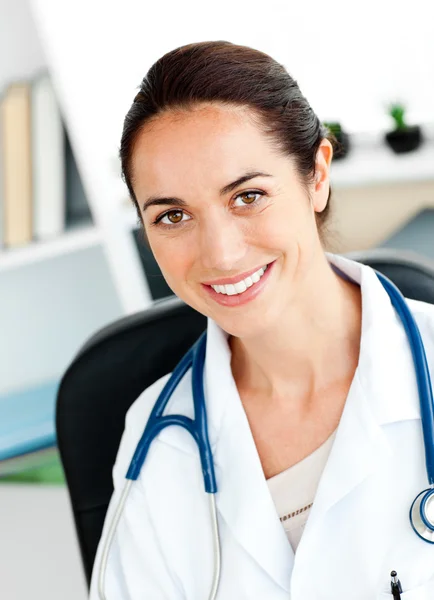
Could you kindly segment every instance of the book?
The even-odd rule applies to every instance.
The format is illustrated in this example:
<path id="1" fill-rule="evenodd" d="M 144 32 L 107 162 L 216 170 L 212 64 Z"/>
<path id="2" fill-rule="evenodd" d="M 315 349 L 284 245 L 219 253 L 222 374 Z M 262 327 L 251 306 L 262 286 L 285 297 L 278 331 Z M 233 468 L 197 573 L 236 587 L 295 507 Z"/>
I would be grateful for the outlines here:
<path id="1" fill-rule="evenodd" d="M 0 105 L 0 116 L 2 136 L 3 178 L 4 201 L 3 208 L 3 236 L 4 246 L 11 247 L 26 245 L 32 241 L 33 231 L 32 190 L 31 137 L 31 85 L 28 81 L 11 83 L 6 89 Z"/>
<path id="2" fill-rule="evenodd" d="M 33 237 L 36 241 L 48 239 L 61 235 L 65 228 L 65 196 L 66 192 L 65 177 L 65 150 L 64 131 L 61 113 L 49 72 L 44 71 L 33 78 L 31 85 L 31 139 L 32 161 L 33 197 Z"/>

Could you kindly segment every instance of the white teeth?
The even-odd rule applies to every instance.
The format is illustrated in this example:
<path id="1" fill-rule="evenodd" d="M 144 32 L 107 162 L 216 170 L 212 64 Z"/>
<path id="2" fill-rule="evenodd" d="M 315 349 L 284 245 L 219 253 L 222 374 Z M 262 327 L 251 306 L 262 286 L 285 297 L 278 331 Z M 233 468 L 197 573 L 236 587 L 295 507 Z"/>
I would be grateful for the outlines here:
<path id="1" fill-rule="evenodd" d="M 258 282 L 266 270 L 267 266 L 261 268 L 250 276 L 245 279 L 240 281 L 235 284 L 221 285 L 215 285 L 211 286 L 216 292 L 228 295 L 232 295 L 241 294 L 254 284 Z"/>
<path id="2" fill-rule="evenodd" d="M 238 281 L 235 285 L 234 283 L 234 287 L 237 293 L 241 293 L 244 292 L 247 288 L 247 286 L 245 282 L 243 281 L 239 282 Z"/>
<path id="3" fill-rule="evenodd" d="M 229 295 L 234 295 L 237 293 L 233 284 L 229 284 L 224 286 L 226 294 Z"/>
<path id="4" fill-rule="evenodd" d="M 258 282 L 260 278 L 260 276 L 259 272 L 254 272 L 256 273 L 252 274 L 251 278 L 253 282 L 254 283 Z"/>

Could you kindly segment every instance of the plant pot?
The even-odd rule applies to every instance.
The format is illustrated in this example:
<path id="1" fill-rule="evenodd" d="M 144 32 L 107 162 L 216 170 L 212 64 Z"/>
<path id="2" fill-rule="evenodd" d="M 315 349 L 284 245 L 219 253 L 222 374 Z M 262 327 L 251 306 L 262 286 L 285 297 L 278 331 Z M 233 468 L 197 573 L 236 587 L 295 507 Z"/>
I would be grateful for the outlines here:
<path id="1" fill-rule="evenodd" d="M 342 131 L 334 134 L 336 139 L 338 143 L 333 156 L 333 160 L 343 159 L 348 153 L 350 149 L 350 141 L 349 136 L 346 132 Z"/>
<path id="2" fill-rule="evenodd" d="M 420 126 L 410 126 L 405 129 L 389 131 L 385 136 L 385 140 L 388 146 L 397 154 L 409 152 L 418 148 L 421 144 L 423 138 Z"/>

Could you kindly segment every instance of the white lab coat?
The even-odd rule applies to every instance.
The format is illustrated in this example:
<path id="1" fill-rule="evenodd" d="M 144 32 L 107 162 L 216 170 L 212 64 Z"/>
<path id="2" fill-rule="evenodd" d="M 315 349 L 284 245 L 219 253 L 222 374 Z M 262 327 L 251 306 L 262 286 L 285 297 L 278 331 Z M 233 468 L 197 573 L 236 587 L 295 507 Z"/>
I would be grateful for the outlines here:
<path id="1" fill-rule="evenodd" d="M 222 567 L 218 600 L 391 600 L 389 571 L 397 570 L 403 586 L 402 600 L 434 600 L 434 546 L 418 539 L 409 522 L 409 508 L 417 493 L 428 488 L 417 385 L 406 335 L 387 295 L 372 269 L 337 255 L 327 254 L 329 261 L 362 286 L 362 332 L 360 358 L 337 431 L 298 550 L 295 555 L 280 523 L 263 473 L 249 425 L 232 376 L 226 334 L 209 319 L 205 372 L 205 388 L 210 438 L 219 490 L 216 498 L 221 539 Z M 140 476 L 133 485 L 110 551 L 106 578 L 106 600 L 207 600 L 214 571 L 208 497 L 204 492 L 197 447 L 191 437 L 177 426 L 165 429 L 152 446 Z M 115 491 L 110 503 L 103 532 L 104 539 L 124 483 L 124 477 L 151 409 L 168 376 L 164 377 L 142 393 L 127 413 L 125 430 L 113 470 Z M 432 374 L 434 362 L 434 306 L 409 300 L 409 305 L 420 328 Z M 190 374 L 186 375 L 168 404 L 167 413 L 180 413 L 193 417 Z M 99 600 L 96 582 L 102 547 L 100 542 L 93 572 L 90 599 Z"/>

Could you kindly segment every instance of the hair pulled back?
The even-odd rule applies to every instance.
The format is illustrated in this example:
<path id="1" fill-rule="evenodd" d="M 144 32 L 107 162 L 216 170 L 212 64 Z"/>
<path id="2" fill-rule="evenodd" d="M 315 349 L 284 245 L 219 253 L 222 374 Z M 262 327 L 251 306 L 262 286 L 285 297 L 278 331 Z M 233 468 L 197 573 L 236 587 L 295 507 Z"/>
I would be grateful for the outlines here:
<path id="1" fill-rule="evenodd" d="M 281 153 L 292 157 L 301 184 L 308 194 L 308 186 L 314 181 L 316 153 L 322 140 L 327 137 L 336 149 L 336 141 L 332 134 L 320 121 L 301 92 L 296 81 L 289 75 L 284 66 L 262 51 L 226 41 L 208 41 L 181 46 L 167 53 L 153 64 L 140 84 L 140 88 L 125 118 L 119 152 L 122 177 L 127 186 L 141 222 L 141 212 L 133 187 L 132 159 L 135 143 L 143 127 L 162 112 L 189 109 L 200 103 L 219 103 L 250 108 L 257 124 L 272 142 L 274 148 Z M 330 211 L 331 187 L 326 208 L 316 216 L 319 235 L 324 244 L 326 226 Z"/>

